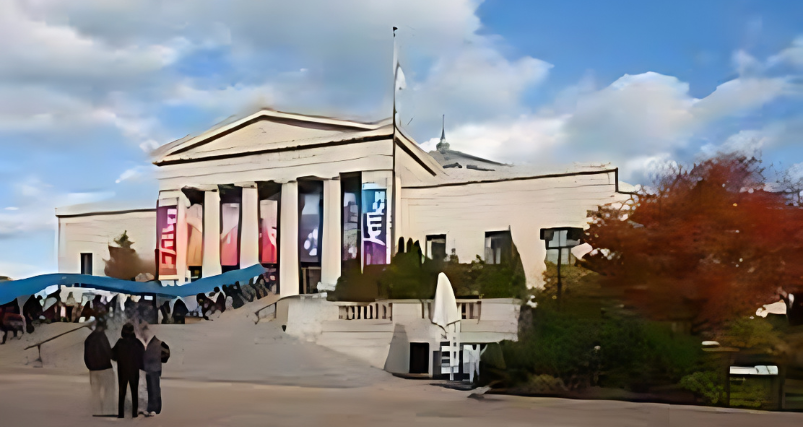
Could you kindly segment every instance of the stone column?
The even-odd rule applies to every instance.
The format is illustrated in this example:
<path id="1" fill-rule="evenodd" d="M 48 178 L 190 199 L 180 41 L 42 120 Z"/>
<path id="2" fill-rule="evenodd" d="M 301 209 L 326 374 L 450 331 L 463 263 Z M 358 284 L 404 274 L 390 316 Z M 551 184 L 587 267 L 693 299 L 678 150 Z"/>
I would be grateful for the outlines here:
<path id="1" fill-rule="evenodd" d="M 328 291 L 334 290 L 338 279 L 341 273 L 341 254 L 342 250 L 341 237 L 342 219 L 341 188 L 339 179 L 324 180 L 323 195 L 323 201 L 324 205 L 323 214 L 321 273 L 321 291 Z"/>
<path id="2" fill-rule="evenodd" d="M 282 184 L 281 197 L 280 227 L 279 274 L 280 297 L 299 295 L 299 272 L 300 266 L 299 262 L 298 245 L 299 214 L 298 209 L 298 184 L 295 180 Z"/>
<path id="3" fill-rule="evenodd" d="M 203 219 L 204 223 L 203 234 L 203 253 L 202 276 L 208 277 L 220 274 L 222 271 L 220 261 L 220 233 L 221 229 L 220 220 L 220 193 L 216 190 L 204 191 L 204 208 Z"/>
<path id="4" fill-rule="evenodd" d="M 241 210 L 240 249 L 240 268 L 246 268 L 259 263 L 259 225 L 258 210 L 259 206 L 258 191 L 255 183 L 242 185 Z"/>
<path id="5" fill-rule="evenodd" d="M 186 220 L 187 209 L 189 201 L 182 191 L 179 196 L 178 201 L 178 213 L 176 235 L 177 260 L 176 264 L 178 277 L 176 284 L 181 285 L 189 282 L 188 276 L 189 272 L 187 264 L 187 256 L 189 232 Z"/>

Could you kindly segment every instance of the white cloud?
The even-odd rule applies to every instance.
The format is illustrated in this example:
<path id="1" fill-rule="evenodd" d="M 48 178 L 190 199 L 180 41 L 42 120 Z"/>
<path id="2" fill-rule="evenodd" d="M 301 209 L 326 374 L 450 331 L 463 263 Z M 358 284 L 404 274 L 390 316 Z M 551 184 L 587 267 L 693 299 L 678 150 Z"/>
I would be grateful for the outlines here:
<path id="1" fill-rule="evenodd" d="M 723 118 L 735 117 L 752 112 L 781 97 L 797 94 L 797 89 L 788 78 L 749 77 L 736 79 L 720 85 L 712 94 L 700 99 L 690 96 L 688 84 L 674 77 L 650 72 L 637 75 L 626 75 L 601 90 L 590 90 L 587 82 L 577 86 L 559 98 L 554 105 L 537 112 L 513 119 L 489 120 L 483 123 L 467 123 L 446 131 L 452 149 L 463 150 L 490 158 L 522 163 L 611 162 L 622 167 L 622 176 L 626 179 L 643 178 L 646 171 L 668 162 L 673 153 L 688 146 L 693 137 Z M 703 151 L 734 150 L 755 151 L 776 138 L 783 126 L 775 124 L 757 132 L 745 132 L 733 136 L 721 145 L 707 144 Z"/>
<path id="2" fill-rule="evenodd" d="M 526 115 L 514 119 L 493 121 L 482 123 L 472 123 L 463 125 L 447 130 L 447 139 L 452 149 L 464 151 L 478 156 L 505 162 L 520 163 L 546 157 L 550 157 L 551 151 L 565 139 L 564 131 L 568 116 L 548 116 Z M 439 139 L 433 139 L 427 142 L 433 148 Z"/>
<path id="3" fill-rule="evenodd" d="M 639 156 L 626 160 L 622 167 L 629 179 L 637 179 L 650 181 L 654 178 L 661 176 L 665 173 L 676 169 L 678 165 L 672 158 L 672 154 L 664 152 L 653 155 L 647 155 Z"/>
<path id="4" fill-rule="evenodd" d="M 723 143 L 719 145 L 707 144 L 701 147 L 701 153 L 705 156 L 713 156 L 722 153 L 741 153 L 750 156 L 758 156 L 762 148 L 768 145 L 772 138 L 771 133 L 764 130 L 742 130 L 737 133 L 728 137 Z"/>
<path id="5" fill-rule="evenodd" d="M 803 67 L 803 34 L 794 39 L 791 46 L 785 49 L 778 54 L 773 56 L 768 59 L 768 65 L 773 66 L 784 63 L 799 67 Z"/>
<path id="6" fill-rule="evenodd" d="M 732 58 L 733 64 L 740 76 L 746 76 L 760 74 L 765 68 L 764 64 L 744 50 L 740 49 L 733 54 Z"/>
<path id="7" fill-rule="evenodd" d="M 72 192 L 62 193 L 51 185 L 34 176 L 13 184 L 12 188 L 17 202 L 16 209 L 4 209 L 8 212 L 0 212 L 0 237 L 6 237 L 18 235 L 22 233 L 41 230 L 55 230 L 56 221 L 55 212 L 56 207 L 95 202 L 113 197 L 113 192 L 102 191 L 94 192 Z"/>
<path id="8" fill-rule="evenodd" d="M 279 89 L 272 84 L 254 85 L 248 85 L 238 84 L 221 88 L 204 89 L 193 86 L 188 81 L 175 86 L 169 98 L 164 101 L 168 105 L 177 106 L 181 105 L 224 112 L 230 115 L 252 112 L 258 108 L 280 105 L 286 102 L 285 93 L 292 92 L 291 88 L 286 87 Z"/>
<path id="9" fill-rule="evenodd" d="M 95 84 L 113 84 L 112 80 L 119 82 L 141 74 L 160 70 L 175 61 L 179 54 L 176 47 L 163 44 L 112 46 L 100 40 L 88 37 L 66 23 L 60 25 L 33 19 L 17 1 L 0 2 L 0 37 L 7 42 L 0 45 L 0 79 L 6 82 L 26 83 L 59 81 L 65 84 L 91 81 Z"/>
<path id="10" fill-rule="evenodd" d="M 121 173 L 121 174 L 115 182 L 117 185 L 124 181 L 129 180 L 139 179 L 147 176 L 148 177 L 152 176 L 154 172 L 156 167 L 152 165 L 139 165 L 128 169 Z"/>
<path id="11" fill-rule="evenodd" d="M 782 96 L 799 93 L 800 88 L 795 85 L 789 78 L 782 77 L 772 78 L 752 77 L 754 78 L 738 78 L 722 84 L 710 95 L 700 100 L 695 106 L 694 114 L 700 121 L 709 122 L 725 116 L 743 114 L 760 107 Z"/>
<path id="12" fill-rule="evenodd" d="M 15 211 L 19 209 L 18 207 L 13 206 L 9 206 L 4 209 L 10 211 Z"/>
<path id="13" fill-rule="evenodd" d="M 521 109 L 521 98 L 526 90 L 543 82 L 553 65 L 531 57 L 524 57 L 514 61 L 507 60 L 493 46 L 471 46 L 463 49 L 455 56 L 448 56 L 440 58 L 429 71 L 427 78 L 414 86 L 414 98 L 408 108 L 400 107 L 402 117 L 417 117 L 431 120 L 439 118 L 443 113 L 448 113 L 449 119 L 459 121 L 478 120 L 518 113 Z M 406 95 L 402 95 L 400 101 L 404 103 Z"/>

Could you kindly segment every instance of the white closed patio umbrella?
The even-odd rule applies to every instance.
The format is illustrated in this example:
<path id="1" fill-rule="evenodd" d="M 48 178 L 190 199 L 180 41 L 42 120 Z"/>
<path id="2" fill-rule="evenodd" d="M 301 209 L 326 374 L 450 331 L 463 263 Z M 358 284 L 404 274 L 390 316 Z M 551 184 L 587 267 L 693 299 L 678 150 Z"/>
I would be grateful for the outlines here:
<path id="1" fill-rule="evenodd" d="M 459 343 L 460 323 L 461 317 L 457 305 L 452 286 L 444 273 L 439 273 L 433 309 L 432 322 L 444 330 L 449 346 L 441 349 L 442 352 L 447 351 L 449 355 L 449 365 L 442 364 L 441 374 L 449 373 L 450 380 L 454 380 L 454 375 L 459 369 L 459 354 L 460 348 Z"/>

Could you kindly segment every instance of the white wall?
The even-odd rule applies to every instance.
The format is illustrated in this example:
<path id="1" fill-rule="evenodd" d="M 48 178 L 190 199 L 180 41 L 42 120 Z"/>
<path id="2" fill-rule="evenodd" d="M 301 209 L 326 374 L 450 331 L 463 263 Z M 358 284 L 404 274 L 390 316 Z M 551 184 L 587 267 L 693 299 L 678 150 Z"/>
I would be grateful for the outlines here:
<path id="1" fill-rule="evenodd" d="M 93 275 L 104 276 L 105 261 L 109 259 L 108 245 L 114 245 L 114 239 L 126 231 L 130 240 L 134 242 L 132 247 L 143 259 L 153 258 L 156 245 L 156 215 L 155 210 L 124 213 L 116 213 L 96 214 L 84 216 L 62 217 L 58 218 L 59 225 L 58 248 L 58 271 L 62 273 L 80 273 L 80 253 L 93 253 Z"/>
<path id="2" fill-rule="evenodd" d="M 160 190 L 179 189 L 185 186 L 198 186 L 260 181 L 288 182 L 301 177 L 315 176 L 322 178 L 332 178 L 348 172 L 380 170 L 390 171 L 393 167 L 393 148 L 389 139 L 334 146 L 260 154 L 222 159 L 161 166 L 158 172 L 160 180 Z"/>
<path id="3" fill-rule="evenodd" d="M 479 320 L 466 319 L 461 321 L 461 341 L 465 343 L 489 343 L 507 340 L 518 341 L 518 323 L 521 301 L 508 298 L 499 298 L 495 299 L 481 299 L 481 314 Z"/>
<path id="4" fill-rule="evenodd" d="M 427 235 L 447 234 L 447 254 L 454 248 L 461 262 L 468 263 L 478 255 L 484 256 L 484 237 L 486 231 L 500 231 L 510 229 L 513 240 L 521 256 L 529 287 L 541 286 L 546 252 L 544 243 L 540 238 L 540 229 L 555 227 L 583 227 L 588 223 L 587 212 L 607 203 L 623 200 L 626 196 L 615 192 L 615 172 L 607 172 L 597 174 L 478 183 L 415 188 L 407 184 L 402 190 L 402 221 L 406 236 L 424 242 Z"/>

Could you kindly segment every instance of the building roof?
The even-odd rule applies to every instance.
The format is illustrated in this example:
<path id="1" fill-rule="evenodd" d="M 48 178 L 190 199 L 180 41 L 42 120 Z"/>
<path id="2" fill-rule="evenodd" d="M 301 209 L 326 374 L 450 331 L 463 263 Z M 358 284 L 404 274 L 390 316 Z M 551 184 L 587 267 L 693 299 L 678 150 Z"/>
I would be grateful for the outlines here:
<path id="1" fill-rule="evenodd" d="M 155 211 L 156 204 L 153 200 L 145 201 L 131 201 L 110 200 L 101 202 L 72 205 L 56 208 L 56 217 L 61 218 L 110 214 L 118 214 Z"/>
<path id="2" fill-rule="evenodd" d="M 159 147 L 151 153 L 153 164 L 162 165 L 184 160 L 199 159 L 227 154 L 224 150 L 209 150 L 199 153 L 196 149 L 228 134 L 262 121 L 277 123 L 304 130 L 293 135 L 287 133 L 271 135 L 267 144 L 257 141 L 246 147 L 238 147 L 227 150 L 247 153 L 251 151 L 258 151 L 266 146 L 282 143 L 313 144 L 317 142 L 336 142 L 369 137 L 392 133 L 390 119 L 374 122 L 362 122 L 325 117 L 282 112 L 264 108 L 252 114 L 242 117 L 231 117 L 203 132 L 197 135 L 189 135 Z"/>
<path id="3" fill-rule="evenodd" d="M 366 122 L 284 112 L 267 109 L 261 109 L 255 113 L 241 117 L 232 117 L 197 135 L 185 137 L 157 148 L 152 154 L 154 164 L 161 166 L 170 164 L 256 154 L 279 149 L 311 148 L 325 145 L 347 143 L 351 141 L 389 139 L 393 136 L 393 126 L 390 118 L 373 122 Z M 402 129 L 396 128 L 395 138 L 397 146 L 412 156 L 421 167 L 431 174 L 435 182 L 447 184 L 453 183 L 540 177 L 550 175 L 602 173 L 616 169 L 609 164 L 595 165 L 585 165 L 577 164 L 548 167 L 506 164 L 450 149 L 443 130 L 438 150 L 425 152 L 415 140 L 405 134 Z M 246 132 L 254 133 L 243 137 L 246 142 L 235 146 L 222 144 L 216 146 L 213 141 L 262 121 L 270 123 L 258 126 L 275 126 L 268 129 L 249 128 Z"/>

